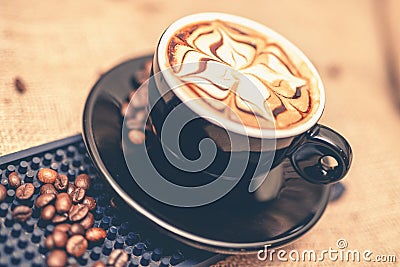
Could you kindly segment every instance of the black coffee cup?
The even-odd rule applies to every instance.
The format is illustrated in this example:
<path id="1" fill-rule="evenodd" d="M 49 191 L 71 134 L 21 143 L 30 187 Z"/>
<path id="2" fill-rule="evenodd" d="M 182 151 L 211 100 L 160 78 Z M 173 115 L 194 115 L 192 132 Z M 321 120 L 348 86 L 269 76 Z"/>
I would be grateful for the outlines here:
<path id="1" fill-rule="evenodd" d="M 325 95 L 323 85 L 318 73 L 306 56 L 295 46 L 277 33 L 262 25 L 250 20 L 235 16 L 219 13 L 203 13 L 182 18 L 171 25 L 163 34 L 157 47 L 153 62 L 152 73 L 149 84 L 150 121 L 153 126 L 152 131 L 148 134 L 146 143 L 150 157 L 154 165 L 165 178 L 174 183 L 186 186 L 200 186 L 222 177 L 228 181 L 241 180 L 239 184 L 248 190 L 239 189 L 233 190 L 234 194 L 245 197 L 249 195 L 263 201 L 274 198 L 282 186 L 282 169 L 280 165 L 285 159 L 289 160 L 299 176 L 311 183 L 326 184 L 337 182 L 344 177 L 350 168 L 352 157 L 351 147 L 344 137 L 335 131 L 325 126 L 318 124 L 323 112 L 325 101 Z M 245 25 L 258 30 L 268 35 L 272 35 L 297 55 L 307 66 L 312 73 L 319 88 L 319 107 L 309 120 L 291 129 L 283 129 L 267 130 L 263 129 L 253 130 L 246 126 L 231 122 L 225 118 L 220 118 L 209 112 L 202 106 L 176 88 L 179 86 L 174 78 L 174 73 L 168 67 L 166 53 L 169 39 L 175 31 L 185 25 L 213 19 L 221 20 Z M 183 167 L 188 162 L 197 161 L 204 153 L 214 148 L 213 161 L 190 170 L 178 165 L 183 162 Z M 176 128 L 176 138 L 162 138 L 166 128 Z M 257 195 L 256 191 L 264 191 L 263 196 Z M 233 166 L 231 170 L 226 172 L 228 166 Z"/>

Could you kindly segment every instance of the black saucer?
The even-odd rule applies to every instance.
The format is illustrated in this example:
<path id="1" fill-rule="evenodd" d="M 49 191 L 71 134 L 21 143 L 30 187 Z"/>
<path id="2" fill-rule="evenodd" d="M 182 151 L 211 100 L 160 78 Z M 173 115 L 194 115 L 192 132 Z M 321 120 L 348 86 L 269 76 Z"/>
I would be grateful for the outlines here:
<path id="1" fill-rule="evenodd" d="M 308 231 L 320 218 L 328 202 L 330 186 L 315 185 L 298 178 L 296 173 L 288 166 L 286 170 L 286 180 L 277 200 L 242 207 L 239 200 L 234 206 L 228 206 L 224 203 L 219 201 L 204 206 L 193 208 L 182 208 L 166 205 L 152 198 L 139 188 L 131 176 L 124 159 L 121 145 L 122 129 L 122 119 L 120 113 L 120 106 L 132 90 L 131 81 L 134 72 L 139 70 L 145 61 L 153 56 L 149 56 L 136 58 L 118 65 L 102 76 L 93 88 L 87 100 L 83 118 L 83 136 L 89 153 L 98 171 L 102 174 L 121 197 L 150 223 L 171 236 L 185 243 L 199 248 L 221 253 L 243 253 L 256 252 L 269 243 L 272 247 L 282 246 L 296 239 Z"/>

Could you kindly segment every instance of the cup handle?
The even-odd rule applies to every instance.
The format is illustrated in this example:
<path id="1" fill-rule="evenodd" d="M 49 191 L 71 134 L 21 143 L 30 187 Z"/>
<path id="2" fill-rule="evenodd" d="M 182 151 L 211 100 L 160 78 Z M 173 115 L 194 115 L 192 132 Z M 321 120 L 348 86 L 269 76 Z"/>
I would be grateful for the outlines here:
<path id="1" fill-rule="evenodd" d="M 345 176 L 350 167 L 352 159 L 352 151 L 350 145 L 343 136 L 331 129 L 325 126 L 317 124 L 297 140 L 295 140 L 296 143 L 291 151 L 287 156 L 289 157 L 294 168 L 302 178 L 312 183 L 319 184 L 327 184 L 337 182 Z"/>

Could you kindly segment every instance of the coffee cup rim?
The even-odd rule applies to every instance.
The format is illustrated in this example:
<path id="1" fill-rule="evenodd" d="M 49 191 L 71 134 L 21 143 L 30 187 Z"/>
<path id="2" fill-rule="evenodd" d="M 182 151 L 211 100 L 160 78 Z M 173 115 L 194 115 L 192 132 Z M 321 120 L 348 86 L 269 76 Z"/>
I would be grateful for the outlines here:
<path id="1" fill-rule="evenodd" d="M 203 21 L 222 20 L 239 24 L 256 30 L 267 35 L 271 36 L 280 43 L 296 54 L 307 66 L 315 78 L 320 97 L 317 111 L 306 121 L 289 129 L 256 129 L 242 124 L 238 128 L 239 123 L 221 117 L 217 117 L 229 131 L 239 134 L 256 138 L 274 138 L 279 139 L 293 137 L 305 132 L 314 126 L 319 120 L 322 115 L 325 105 L 325 92 L 321 77 L 315 67 L 307 56 L 294 44 L 281 34 L 254 20 L 239 16 L 225 13 L 215 12 L 204 12 L 185 16 L 173 22 L 163 33 L 159 41 L 154 58 L 153 69 L 155 64 L 168 85 L 173 85 L 175 80 L 171 68 L 167 62 L 167 58 L 162 52 L 167 51 L 170 38 L 176 31 L 187 25 Z M 210 121 L 210 118 L 215 117 L 215 113 L 204 109 L 204 107 L 198 105 L 197 101 L 189 101 L 187 105 L 192 111 Z M 175 95 L 182 101 L 191 98 L 182 90 L 172 90 Z M 171 75 L 164 75 L 165 72 L 171 72 Z"/>

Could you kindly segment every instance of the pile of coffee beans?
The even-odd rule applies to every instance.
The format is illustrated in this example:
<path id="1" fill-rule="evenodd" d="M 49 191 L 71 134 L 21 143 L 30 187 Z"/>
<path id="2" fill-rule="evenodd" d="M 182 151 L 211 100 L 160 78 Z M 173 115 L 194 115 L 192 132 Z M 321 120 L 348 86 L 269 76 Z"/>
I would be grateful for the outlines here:
<path id="1" fill-rule="evenodd" d="M 148 115 L 148 92 L 147 88 L 143 88 L 140 90 L 136 90 L 142 86 L 147 86 L 146 82 L 149 78 L 152 64 L 151 60 L 147 60 L 142 66 L 140 70 L 133 74 L 133 78 L 131 83 L 133 88 L 133 90 L 126 101 L 121 105 L 121 114 L 124 119 L 125 117 L 125 124 L 129 131 L 128 137 L 130 141 L 134 144 L 138 145 L 143 143 L 145 139 L 144 129 L 149 127 L 149 124 L 146 125 L 146 119 Z"/>
<path id="2" fill-rule="evenodd" d="M 93 227 L 94 221 L 94 216 L 91 212 L 96 209 L 96 202 L 94 198 L 86 195 L 91 183 L 91 178 L 86 174 L 79 174 L 75 179 L 74 183 L 70 182 L 67 176 L 49 168 L 43 168 L 38 171 L 37 177 L 41 183 L 39 190 L 40 194 L 35 200 L 31 199 L 35 192 L 35 186 L 31 183 L 25 183 L 21 184 L 21 180 L 19 176 L 16 172 L 11 172 L 8 176 L 8 183 L 11 188 L 15 188 L 15 197 L 20 201 L 21 205 L 16 206 L 12 212 L 12 216 L 15 221 L 24 222 L 32 216 L 33 211 L 28 202 L 34 203 L 35 208 L 40 210 L 40 217 L 43 221 L 47 221 L 56 225 L 52 233 L 48 235 L 45 241 L 45 245 L 49 252 L 46 262 L 48 266 L 66 266 L 68 255 L 78 258 L 84 254 L 90 242 L 94 243 L 98 243 L 106 239 L 107 233 L 105 229 L 98 227 Z M 128 255 L 122 250 L 116 250 L 111 253 L 107 264 L 111 266 L 124 266 L 128 260 Z M 0 183 L 0 202 L 4 201 L 7 196 L 7 189 Z M 106 266 L 103 262 L 95 262 L 95 266 Z"/>
<path id="3" fill-rule="evenodd" d="M 87 154 L 84 158 L 85 145 L 80 141 L 71 145 L 65 146 L 49 151 L 27 156 L 0 166 L 0 267 L 9 266 L 57 266 L 175 266 L 184 260 L 183 255 L 177 252 L 164 251 L 158 247 L 152 248 L 154 244 L 148 239 L 141 236 L 142 230 L 146 232 L 147 237 L 152 236 L 153 230 L 139 228 L 132 222 L 131 214 L 126 212 L 128 208 L 121 198 L 112 193 L 106 183 L 95 178 L 93 166 L 89 164 Z M 148 110 L 147 88 L 137 89 L 150 77 L 151 59 L 142 65 L 140 70 L 135 72 L 131 81 L 132 91 L 121 107 L 122 116 L 126 118 L 126 125 L 130 131 L 129 138 L 133 144 L 143 144 L 145 137 L 143 128 L 147 131 L 151 129 L 145 120 Z M 178 245 L 168 243 L 161 245 L 170 249 Z M 131 107 L 127 109 L 129 100 L 132 100 Z M 93 176 L 93 180 L 87 175 L 81 173 L 88 173 Z M 158 240 L 159 236 L 153 237 Z"/>

